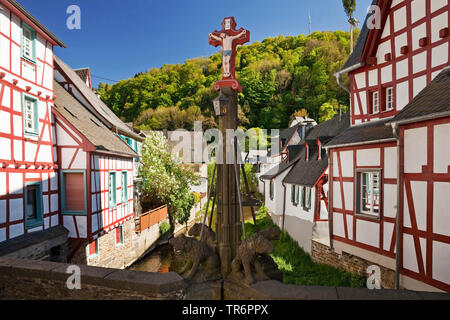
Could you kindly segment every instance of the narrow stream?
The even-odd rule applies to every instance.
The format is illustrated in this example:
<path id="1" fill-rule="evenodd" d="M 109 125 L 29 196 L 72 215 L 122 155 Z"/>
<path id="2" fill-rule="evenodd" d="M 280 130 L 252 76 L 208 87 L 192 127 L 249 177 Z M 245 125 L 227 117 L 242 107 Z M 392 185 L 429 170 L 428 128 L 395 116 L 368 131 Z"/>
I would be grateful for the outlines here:
<path id="1" fill-rule="evenodd" d="M 155 249 L 142 259 L 130 267 L 130 270 L 144 271 L 149 272 L 168 273 L 169 271 L 172 260 L 172 250 L 169 244 L 165 244 Z"/>
<path id="2" fill-rule="evenodd" d="M 166 244 L 157 248 L 148 254 L 143 258 L 139 261 L 132 265 L 129 269 L 132 270 L 151 272 L 164 273 L 170 272 L 170 267 L 173 259 L 172 252 L 170 245 Z M 244 216 L 246 220 L 252 219 L 251 209 L 247 206 L 244 210 Z"/>

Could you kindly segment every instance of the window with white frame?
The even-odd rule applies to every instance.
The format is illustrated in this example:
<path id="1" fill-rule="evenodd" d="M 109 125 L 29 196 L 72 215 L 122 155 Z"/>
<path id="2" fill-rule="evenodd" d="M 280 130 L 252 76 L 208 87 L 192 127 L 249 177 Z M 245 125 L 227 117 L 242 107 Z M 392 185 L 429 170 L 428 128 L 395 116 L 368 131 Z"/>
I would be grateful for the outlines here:
<path id="1" fill-rule="evenodd" d="M 387 88 L 386 89 L 386 110 L 389 111 L 394 109 L 393 98 L 393 87 L 389 87 Z"/>
<path id="2" fill-rule="evenodd" d="M 35 60 L 35 31 L 26 24 L 22 22 L 22 56 L 25 58 L 34 62 Z"/>
<path id="3" fill-rule="evenodd" d="M 381 196 L 381 170 L 365 170 L 363 171 L 357 172 L 357 183 L 358 187 L 357 196 L 358 200 L 357 202 L 358 210 L 358 214 L 365 215 L 376 218 L 380 218 Z"/>
<path id="4" fill-rule="evenodd" d="M 38 100 L 30 96 L 25 96 L 24 94 L 23 101 L 23 106 L 24 128 L 24 132 L 28 134 L 38 135 L 38 129 Z"/>
<path id="5" fill-rule="evenodd" d="M 295 185 L 292 185 L 291 188 L 291 201 L 294 206 L 297 206 L 300 202 L 300 187 Z"/>
<path id="6" fill-rule="evenodd" d="M 379 96 L 379 92 L 376 91 L 372 93 L 372 113 L 374 114 L 379 113 L 380 109 L 380 103 Z"/>
<path id="7" fill-rule="evenodd" d="M 274 198 L 274 181 L 272 180 L 271 179 L 269 187 L 269 191 L 270 199 L 273 200 Z"/>
<path id="8" fill-rule="evenodd" d="M 116 198 L 117 189 L 116 186 L 116 173 L 114 172 L 110 172 L 109 175 L 108 198 L 109 196 L 109 208 L 111 208 L 115 207 L 117 203 Z"/>
<path id="9" fill-rule="evenodd" d="M 302 202 L 301 204 L 304 209 L 307 210 L 311 209 L 311 187 L 302 186 Z"/>
<path id="10" fill-rule="evenodd" d="M 126 171 L 124 171 L 122 172 L 121 183 L 121 188 L 122 204 L 127 204 L 128 200 L 128 185 L 127 187 L 128 180 L 127 176 L 128 176 Z"/>

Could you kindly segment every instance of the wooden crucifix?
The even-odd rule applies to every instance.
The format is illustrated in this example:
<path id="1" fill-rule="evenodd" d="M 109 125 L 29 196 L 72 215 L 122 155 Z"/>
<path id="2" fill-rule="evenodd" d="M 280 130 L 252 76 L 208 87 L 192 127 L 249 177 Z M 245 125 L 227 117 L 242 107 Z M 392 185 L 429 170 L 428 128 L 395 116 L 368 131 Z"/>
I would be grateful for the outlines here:
<path id="1" fill-rule="evenodd" d="M 209 44 L 215 47 L 222 46 L 222 79 L 214 84 L 214 89 L 217 91 L 224 87 L 230 87 L 235 90 L 241 92 L 242 88 L 236 79 L 235 72 L 235 67 L 236 49 L 237 45 L 241 45 L 250 41 L 250 32 L 242 28 L 236 31 L 236 22 L 234 17 L 226 17 L 222 23 L 222 31 L 215 31 L 209 34 Z"/>

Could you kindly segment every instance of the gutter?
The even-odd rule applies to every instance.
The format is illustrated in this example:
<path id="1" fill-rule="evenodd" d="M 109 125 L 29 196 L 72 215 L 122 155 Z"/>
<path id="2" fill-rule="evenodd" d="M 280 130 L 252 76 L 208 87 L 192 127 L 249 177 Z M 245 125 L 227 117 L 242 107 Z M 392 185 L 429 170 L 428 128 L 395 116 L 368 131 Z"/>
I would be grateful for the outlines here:
<path id="1" fill-rule="evenodd" d="M 282 226 L 282 231 L 286 230 L 285 229 L 285 219 L 286 203 L 286 186 L 284 182 L 282 182 L 282 183 L 284 190 L 283 205 L 283 209 Z"/>
<path id="2" fill-rule="evenodd" d="M 330 149 L 338 148 L 349 147 L 358 146 L 376 144 L 381 143 L 394 142 L 398 140 L 395 138 L 389 138 L 387 139 L 381 139 L 368 141 L 362 142 L 349 143 L 345 144 L 337 145 L 324 146 L 324 147 L 327 151 Z"/>
<path id="3" fill-rule="evenodd" d="M 340 78 L 342 74 L 351 72 L 365 65 L 362 63 L 360 61 L 360 63 L 339 71 L 334 74 L 335 77 L 338 85 L 344 90 L 348 93 L 350 94 L 350 90 L 341 83 L 341 79 Z"/>
<path id="4" fill-rule="evenodd" d="M 407 119 L 396 121 L 392 121 L 386 124 L 386 126 L 392 125 L 395 130 L 394 126 L 396 127 L 400 125 L 404 125 L 412 123 L 430 120 L 433 120 L 437 118 L 441 118 L 445 117 L 450 116 L 450 111 L 445 111 L 447 112 L 436 113 L 418 117 Z"/>

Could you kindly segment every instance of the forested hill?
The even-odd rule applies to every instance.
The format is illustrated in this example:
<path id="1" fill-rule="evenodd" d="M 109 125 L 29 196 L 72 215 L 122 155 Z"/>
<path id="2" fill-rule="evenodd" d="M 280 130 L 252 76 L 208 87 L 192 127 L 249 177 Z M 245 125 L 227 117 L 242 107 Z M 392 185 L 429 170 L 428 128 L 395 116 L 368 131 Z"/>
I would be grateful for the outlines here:
<path id="1" fill-rule="evenodd" d="M 253 127 L 268 128 L 284 128 L 288 126 L 289 120 L 294 113 L 301 114 L 306 113 L 311 117 L 320 121 L 328 120 L 342 106 L 348 106 L 349 102 L 348 94 L 338 86 L 333 74 L 341 68 L 349 55 L 349 32 L 338 31 L 334 32 L 316 32 L 309 36 L 293 36 L 270 38 L 245 46 L 239 47 L 236 59 L 236 70 L 238 79 L 244 90 L 239 96 L 240 109 L 239 114 L 240 125 L 247 128 Z M 131 79 L 121 81 L 113 85 L 100 84 L 98 89 L 104 102 L 124 121 L 131 122 L 143 129 L 168 129 L 185 128 L 191 131 L 194 120 L 204 120 L 204 127 L 216 127 L 212 101 L 218 95 L 213 89 L 213 83 L 219 79 L 221 74 L 221 54 L 218 52 L 208 58 L 204 57 L 188 60 L 183 65 L 165 65 L 137 75 Z M 360 33 L 358 29 L 354 38 Z"/>

